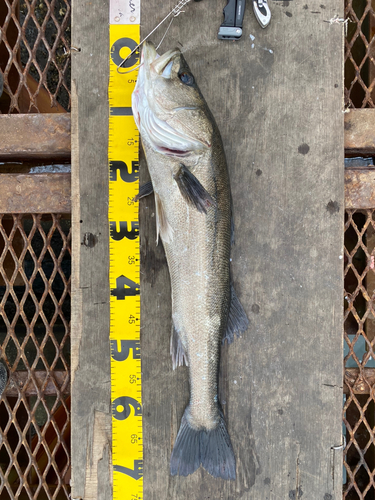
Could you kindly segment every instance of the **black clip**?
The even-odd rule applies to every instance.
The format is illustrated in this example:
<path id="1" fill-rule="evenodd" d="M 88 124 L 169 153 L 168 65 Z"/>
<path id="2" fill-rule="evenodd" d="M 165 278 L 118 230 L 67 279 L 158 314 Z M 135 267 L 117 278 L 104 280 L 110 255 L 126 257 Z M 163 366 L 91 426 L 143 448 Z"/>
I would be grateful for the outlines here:
<path id="1" fill-rule="evenodd" d="M 218 38 L 222 40 L 239 40 L 242 35 L 242 30 L 244 14 L 246 0 L 228 0 L 227 6 L 223 9 L 224 17 L 224 21 L 220 26 L 218 34 Z"/>

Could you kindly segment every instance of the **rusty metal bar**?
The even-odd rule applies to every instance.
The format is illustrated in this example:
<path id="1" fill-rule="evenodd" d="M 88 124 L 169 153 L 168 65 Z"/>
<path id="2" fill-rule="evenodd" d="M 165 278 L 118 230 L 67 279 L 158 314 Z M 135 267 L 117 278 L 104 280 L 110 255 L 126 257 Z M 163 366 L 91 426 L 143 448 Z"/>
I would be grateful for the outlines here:
<path id="1" fill-rule="evenodd" d="M 344 375 L 344 394 L 350 394 L 350 392 L 357 394 L 371 394 L 371 387 L 375 387 L 375 368 L 365 368 L 365 376 L 359 368 L 346 368 Z"/>
<path id="2" fill-rule="evenodd" d="M 374 444 L 375 412 L 374 402 L 375 398 L 375 285 L 375 210 L 371 194 L 368 190 L 374 190 L 375 184 L 371 169 L 347 169 L 346 174 L 347 186 L 351 184 L 356 193 L 352 195 L 349 189 L 346 193 L 346 204 L 350 201 L 355 204 L 361 203 L 360 192 L 367 193 L 369 198 L 363 204 L 373 204 L 364 208 L 346 208 L 344 262 L 344 302 L 345 306 L 344 317 L 344 338 L 345 346 L 344 369 L 344 397 L 343 420 L 345 427 L 344 465 L 346 478 L 343 490 L 343 499 L 367 500 L 373 497 L 375 490 L 375 480 L 374 476 L 375 462 Z M 369 183 L 366 188 L 363 183 Z"/>
<path id="3" fill-rule="evenodd" d="M 8 161 L 11 159 L 66 159 L 70 158 L 71 150 L 71 123 L 70 114 L 64 113 L 62 114 L 42 114 L 0 115 L 0 161 Z"/>
<path id="4" fill-rule="evenodd" d="M 33 380 L 29 380 L 29 376 L 27 371 L 17 371 L 12 374 L 8 382 L 5 392 L 6 397 L 17 397 L 21 391 L 26 397 L 35 396 L 38 394 L 38 389 L 43 391 L 44 396 L 53 396 L 59 393 L 66 394 L 70 394 L 70 377 L 68 371 L 61 371 L 55 370 L 53 373 L 53 379 L 47 376 L 47 371 L 33 371 Z"/>
<path id="5" fill-rule="evenodd" d="M 4 173 L 11 168 L 7 164 L 0 172 L 0 283 L 0 358 L 7 367 L 9 378 L 7 386 L 0 399 L 0 498 L 8 500 L 25 499 L 68 500 L 70 496 L 70 240 L 70 221 L 65 218 L 71 210 L 70 197 L 70 174 L 52 173 L 48 174 Z M 0 73 L 5 86 L 0 96 L 0 162 L 46 160 L 52 163 L 71 158 L 70 115 L 64 112 L 70 110 L 70 0 L 0 0 Z"/>
<path id="6" fill-rule="evenodd" d="M 373 63 L 374 59 L 374 50 L 372 42 L 374 33 L 375 19 L 374 3 L 370 0 L 346 0 L 345 5 L 346 32 L 345 43 L 345 103 L 348 108 L 375 108 L 374 98 L 375 84 Z"/>
<path id="7" fill-rule="evenodd" d="M 4 114 L 13 113 L 46 113 L 66 111 L 70 109 L 70 53 L 71 47 L 70 34 L 70 0 L 53 0 L 45 2 L 38 0 L 29 0 L 24 2 L 19 0 L 1 0 L 0 5 L 0 70 L 3 74 L 4 80 L 4 92 L 0 99 L 0 113 Z"/>
<path id="8" fill-rule="evenodd" d="M 54 174 L 1 174 L 0 184 L 1 188 L 0 205 L 0 212 L 5 213 L 46 213 L 48 210 L 54 213 L 70 213 L 71 209 L 71 178 L 70 173 L 58 173 Z"/>
<path id="9" fill-rule="evenodd" d="M 347 168 L 345 171 L 345 205 L 347 209 L 365 209 L 375 207 L 375 168 L 361 167 L 357 167 L 355 168 Z"/>
<path id="10" fill-rule="evenodd" d="M 39 214 L 31 213 L 10 215 L 0 213 L 0 272 L 2 279 L 0 286 L 0 353 L 2 361 L 7 367 L 9 378 L 8 384 L 0 399 L 0 497 L 9 500 L 35 500 L 41 498 L 48 500 L 70 499 L 70 374 L 69 348 L 70 342 L 70 222 L 59 215 L 51 213 Z"/>
<path id="11" fill-rule="evenodd" d="M 345 347 L 344 370 L 344 397 L 343 420 L 345 428 L 343 500 L 369 500 L 375 498 L 375 306 L 375 178 L 374 167 L 365 168 L 345 169 L 345 195 L 346 213 L 345 217 L 344 280 L 344 343 Z M 374 47 L 375 23 L 375 5 L 373 0 L 345 0 L 345 100 L 346 112 L 344 116 L 345 136 L 345 151 L 347 156 L 364 155 L 375 155 L 375 109 L 363 109 L 375 107 L 375 56 Z"/>
<path id="12" fill-rule="evenodd" d="M 353 109 L 344 115 L 344 123 L 345 133 L 344 137 L 345 143 L 345 150 L 347 155 L 360 154 L 360 155 L 371 154 L 375 154 L 375 109 Z"/>

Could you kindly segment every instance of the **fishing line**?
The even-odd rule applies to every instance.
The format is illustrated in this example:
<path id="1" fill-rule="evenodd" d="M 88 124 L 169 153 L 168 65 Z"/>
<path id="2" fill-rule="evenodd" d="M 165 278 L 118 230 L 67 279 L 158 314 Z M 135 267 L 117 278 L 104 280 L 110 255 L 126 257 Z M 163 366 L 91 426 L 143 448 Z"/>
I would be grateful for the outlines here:
<path id="1" fill-rule="evenodd" d="M 123 71 L 119 71 L 122 66 L 141 46 L 172 14 L 173 16 L 161 40 L 156 48 L 157 49 L 159 48 L 169 30 L 174 19 L 180 15 L 180 14 L 186 12 L 181 9 L 191 0 L 181 0 L 159 23 L 135 48 L 130 52 L 126 58 L 121 61 L 117 68 L 117 72 L 121 74 L 126 74 L 131 72 L 141 67 L 142 63 L 135 67 L 131 69 L 124 72 Z"/>

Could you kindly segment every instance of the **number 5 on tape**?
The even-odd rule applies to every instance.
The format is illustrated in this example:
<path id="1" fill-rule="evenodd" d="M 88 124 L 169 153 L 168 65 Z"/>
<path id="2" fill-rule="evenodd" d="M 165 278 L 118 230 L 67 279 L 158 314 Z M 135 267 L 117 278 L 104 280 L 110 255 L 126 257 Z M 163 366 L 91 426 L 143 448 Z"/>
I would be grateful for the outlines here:
<path id="1" fill-rule="evenodd" d="M 110 264 L 109 269 L 110 291 L 111 398 L 112 402 L 112 449 L 113 471 L 113 500 L 143 500 L 143 454 L 140 334 L 139 320 L 140 316 L 139 228 L 138 203 L 133 200 L 139 189 L 139 135 L 133 119 L 131 107 L 131 96 L 136 82 L 137 72 L 124 75 L 124 70 L 135 69 L 139 61 L 139 53 L 135 52 L 123 65 L 123 59 L 138 45 L 140 38 L 140 0 L 110 0 L 109 25 L 110 34 L 109 131 L 108 162 L 109 188 L 109 232 Z"/>

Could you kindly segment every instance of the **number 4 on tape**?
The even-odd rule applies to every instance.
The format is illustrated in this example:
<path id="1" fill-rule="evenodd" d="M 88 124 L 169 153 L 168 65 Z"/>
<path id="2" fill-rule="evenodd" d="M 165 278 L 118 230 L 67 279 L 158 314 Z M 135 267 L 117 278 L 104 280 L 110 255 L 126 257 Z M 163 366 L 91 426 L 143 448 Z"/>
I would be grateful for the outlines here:
<path id="1" fill-rule="evenodd" d="M 111 295 L 116 297 L 118 301 L 119 300 L 124 300 L 128 296 L 135 296 L 140 294 L 140 287 L 139 285 L 123 275 L 120 275 L 116 280 L 116 288 L 111 290 Z"/>

